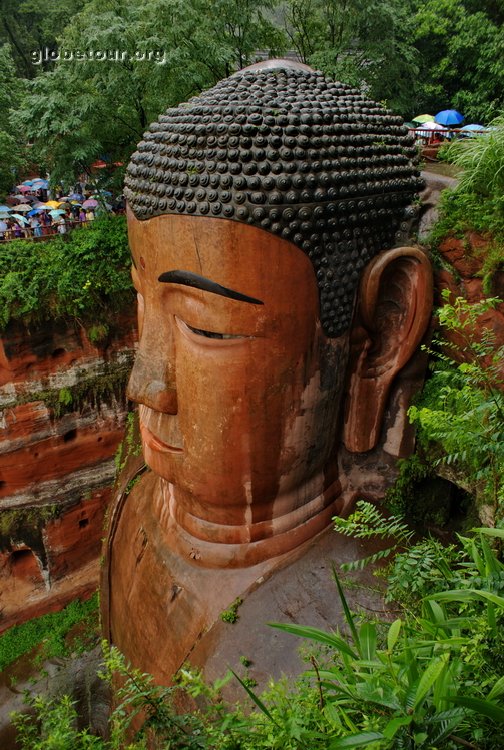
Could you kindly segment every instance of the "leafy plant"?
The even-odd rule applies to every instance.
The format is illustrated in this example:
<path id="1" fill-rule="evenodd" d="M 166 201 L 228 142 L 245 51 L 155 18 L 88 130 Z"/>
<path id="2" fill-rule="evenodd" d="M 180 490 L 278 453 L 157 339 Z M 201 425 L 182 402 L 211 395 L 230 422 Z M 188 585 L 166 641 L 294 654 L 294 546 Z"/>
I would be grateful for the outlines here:
<path id="1" fill-rule="evenodd" d="M 504 689 L 504 679 L 494 679 L 491 689 L 484 693 L 475 682 L 472 666 L 464 660 L 462 649 L 473 630 L 473 612 L 466 611 L 465 616 L 451 617 L 449 606 L 463 602 L 479 605 L 481 601 L 488 601 L 495 609 L 487 616 L 491 622 L 498 608 L 500 616 L 504 611 L 504 599 L 483 590 L 456 590 L 434 595 L 424 602 L 422 619 L 396 620 L 388 627 L 384 644 L 380 645 L 380 633 L 376 624 L 365 620 L 361 625 L 350 611 L 336 573 L 335 578 L 350 636 L 344 639 L 337 633 L 330 633 L 303 626 L 274 624 L 278 629 L 331 647 L 332 664 L 311 674 L 318 682 L 325 706 L 329 706 L 336 727 L 326 746 L 334 750 L 363 747 L 383 750 L 476 747 L 471 743 L 492 736 L 492 744 L 486 746 L 497 748 L 504 739 L 504 705 L 500 697 Z"/>
<path id="2" fill-rule="evenodd" d="M 36 722 L 31 714 L 23 713 L 12 714 L 12 719 L 17 732 L 17 743 L 24 750 L 88 750 L 102 750 L 105 746 L 101 738 L 91 735 L 87 729 L 77 730 L 77 712 L 74 704 L 68 695 L 57 699 L 52 699 L 36 696 L 29 700 L 28 704 L 36 714 Z M 140 747 L 136 748 L 131 747 L 130 750 L 140 750 Z"/>
<path id="3" fill-rule="evenodd" d="M 238 610 L 243 602 L 243 600 L 238 597 L 229 607 L 220 614 L 221 621 L 233 624 L 239 619 Z"/>
<path id="4" fill-rule="evenodd" d="M 347 518 L 337 517 L 333 518 L 335 530 L 342 534 L 356 538 L 366 539 L 373 538 L 381 540 L 395 540 L 390 546 L 378 551 L 370 556 L 358 560 L 343 564 L 342 569 L 348 571 L 363 569 L 367 565 L 374 564 L 390 556 L 404 546 L 408 546 L 415 532 L 397 516 L 386 519 L 377 507 L 368 501 L 360 500 L 351 516 Z"/>
<path id="5" fill-rule="evenodd" d="M 67 651 L 65 639 L 69 631 L 78 623 L 84 623 L 87 634 L 80 635 L 84 642 L 96 634 L 98 626 L 98 597 L 95 595 L 86 601 L 75 600 L 59 612 L 50 613 L 22 624 L 14 626 L 0 636 L 0 671 L 21 656 L 40 644 L 44 644 L 42 658 L 65 655 Z"/>
<path id="6" fill-rule="evenodd" d="M 497 303 L 497 299 L 487 299 L 473 305 L 459 297 L 450 305 L 448 293 L 444 295 L 445 304 L 439 311 L 440 324 L 448 332 L 455 335 L 455 343 L 445 341 L 437 342 L 444 351 L 434 351 L 434 373 L 426 385 L 419 404 L 411 407 L 408 413 L 411 421 L 420 427 L 419 437 L 427 451 L 434 445 L 440 446 L 442 455 L 434 458 L 434 464 L 451 466 L 463 474 L 462 482 L 479 495 L 479 511 L 487 525 L 492 526 L 501 519 L 504 496 L 504 384 L 502 369 L 504 346 L 496 347 L 493 330 L 478 327 L 480 316 Z M 463 358 L 462 362 L 456 360 L 455 356 Z"/>
<path id="7" fill-rule="evenodd" d="M 26 240 L 17 240 L 2 244 L 0 251 L 0 328 L 4 330 L 10 320 L 17 320 L 27 323 L 66 317 L 87 321 L 94 324 L 99 316 L 101 326 L 113 324 L 118 310 L 133 303 L 130 275 L 130 263 L 125 220 L 123 216 L 105 216 L 95 220 L 90 227 L 73 231 L 69 235 L 55 237 L 45 242 L 34 243 Z"/>

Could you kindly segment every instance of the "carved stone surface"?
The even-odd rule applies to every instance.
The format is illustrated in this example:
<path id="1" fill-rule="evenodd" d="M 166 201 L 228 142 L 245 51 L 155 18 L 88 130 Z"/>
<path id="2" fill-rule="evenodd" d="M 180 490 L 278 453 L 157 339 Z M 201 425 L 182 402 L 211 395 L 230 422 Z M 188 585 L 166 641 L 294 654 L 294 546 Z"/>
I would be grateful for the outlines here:
<path id="1" fill-rule="evenodd" d="M 346 512 L 363 484 L 369 496 L 383 495 L 382 470 L 390 477 L 396 457 L 406 455 L 411 444 L 404 417 L 413 383 L 421 378 L 417 351 L 430 321 L 433 282 L 429 263 L 421 249 L 398 243 L 397 230 L 418 184 L 408 138 L 399 120 L 340 85 L 329 83 L 313 72 L 286 70 L 278 62 L 275 67 L 232 77 L 201 98 L 166 114 L 148 133 L 129 167 L 129 230 L 137 291 L 140 343 L 127 394 L 139 404 L 139 426 L 148 471 L 127 495 L 125 477 L 111 516 L 102 591 L 104 632 L 138 667 L 166 683 L 234 598 L 248 596 L 282 569 L 287 577 L 301 575 L 305 555 L 310 548 L 323 569 L 325 555 L 338 557 L 336 536 L 327 531 L 333 515 Z M 295 212 L 308 204 L 306 231 L 314 234 L 308 245 L 293 232 L 284 232 L 291 219 L 277 226 L 233 213 L 238 206 L 251 207 L 256 197 L 250 178 L 274 181 L 259 193 L 266 219 L 282 207 L 290 185 L 277 201 L 277 178 L 312 175 L 317 175 L 304 198 L 291 203 Z M 189 178 L 209 179 L 203 190 L 215 189 L 218 211 L 188 210 Z M 299 148 L 283 141 L 300 137 L 311 154 L 290 159 L 267 157 L 266 149 Z M 220 179 L 232 167 L 228 201 L 219 201 Z M 197 147 L 223 149 L 222 160 L 188 153 Z M 341 200 L 332 200 L 317 181 L 324 173 Z M 259 145 L 242 145 L 242 139 L 262 136 L 265 156 L 254 155 Z M 264 175 L 246 172 L 252 162 L 269 167 Z M 176 177 L 179 196 L 164 194 Z M 237 137 L 236 152 L 230 160 L 228 139 Z M 381 209 L 369 208 L 370 201 L 386 199 Z M 250 621 L 251 633 L 260 641 L 257 623 Z M 235 184 L 235 175 L 245 180 L 242 189 Z M 338 616 L 329 606 L 325 616 Z"/>
<path id="2" fill-rule="evenodd" d="M 150 126 L 128 167 L 125 193 L 132 211 L 140 221 L 164 214 L 221 217 L 257 226 L 292 242 L 309 256 L 315 269 L 320 294 L 322 323 L 327 336 L 338 336 L 350 326 L 355 294 L 361 270 L 377 252 L 405 238 L 406 221 L 416 214 L 410 203 L 423 184 L 417 169 L 414 140 L 400 118 L 346 85 L 328 80 L 321 73 L 299 66 L 275 67 L 256 66 L 237 73 L 187 103 L 170 109 Z"/>

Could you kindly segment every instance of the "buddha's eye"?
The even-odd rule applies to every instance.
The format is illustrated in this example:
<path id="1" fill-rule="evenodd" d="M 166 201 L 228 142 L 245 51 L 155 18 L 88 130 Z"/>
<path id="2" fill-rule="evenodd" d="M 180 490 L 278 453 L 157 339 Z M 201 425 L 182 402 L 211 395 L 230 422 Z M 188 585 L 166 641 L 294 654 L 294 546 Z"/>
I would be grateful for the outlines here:
<path id="1" fill-rule="evenodd" d="M 243 338 L 243 336 L 230 334 L 225 334 L 206 330 L 193 327 L 186 323 L 185 325 L 194 333 L 200 336 L 213 339 L 232 339 Z"/>
<path id="2" fill-rule="evenodd" d="M 223 333 L 195 327 L 190 325 L 179 317 L 175 315 L 176 322 L 180 330 L 187 335 L 194 337 L 201 337 L 202 341 L 206 339 L 223 340 L 231 342 L 234 340 L 238 343 L 241 340 L 255 337 L 243 334 L 237 334 Z"/>
<path id="3" fill-rule="evenodd" d="M 193 327 L 187 324 L 186 324 L 189 329 L 195 334 L 209 338 L 216 339 L 224 339 L 225 335 L 220 333 L 214 332 L 209 331 Z"/>

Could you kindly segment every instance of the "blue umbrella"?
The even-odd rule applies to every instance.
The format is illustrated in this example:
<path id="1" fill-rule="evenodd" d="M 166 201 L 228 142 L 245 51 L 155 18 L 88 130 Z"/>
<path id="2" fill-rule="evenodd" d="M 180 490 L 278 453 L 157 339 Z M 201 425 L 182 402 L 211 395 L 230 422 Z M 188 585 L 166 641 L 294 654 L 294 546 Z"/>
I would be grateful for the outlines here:
<path id="1" fill-rule="evenodd" d="M 39 208 L 35 208 L 28 212 L 26 216 L 31 217 L 40 213 L 44 211 L 44 209 Z"/>
<path id="2" fill-rule="evenodd" d="M 20 222 L 26 224 L 28 223 L 27 219 L 21 215 L 19 214 L 12 214 L 11 218 L 15 218 L 18 223 Z"/>
<path id="3" fill-rule="evenodd" d="M 0 212 L 9 212 L 13 210 L 13 208 L 6 205 L 0 205 Z"/>
<path id="4" fill-rule="evenodd" d="M 485 127 L 482 125 L 474 123 L 473 123 L 465 125 L 461 128 L 461 132 L 480 132 L 485 130 Z"/>
<path id="5" fill-rule="evenodd" d="M 451 109 L 449 110 L 444 110 L 435 115 L 434 120 L 438 123 L 445 126 L 459 125 L 464 121 L 464 116 L 456 110 Z"/>

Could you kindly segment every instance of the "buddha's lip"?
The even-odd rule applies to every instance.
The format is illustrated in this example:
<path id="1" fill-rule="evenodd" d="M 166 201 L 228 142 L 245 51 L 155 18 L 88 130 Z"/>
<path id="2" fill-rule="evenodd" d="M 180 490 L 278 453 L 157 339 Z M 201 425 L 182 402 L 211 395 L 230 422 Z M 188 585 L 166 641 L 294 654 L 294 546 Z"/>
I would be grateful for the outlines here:
<path id="1" fill-rule="evenodd" d="M 156 436 L 142 423 L 140 423 L 140 430 L 143 441 L 148 447 L 159 452 L 166 453 L 182 453 L 184 449 L 177 447 L 171 446 L 163 442 Z"/>

